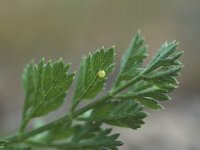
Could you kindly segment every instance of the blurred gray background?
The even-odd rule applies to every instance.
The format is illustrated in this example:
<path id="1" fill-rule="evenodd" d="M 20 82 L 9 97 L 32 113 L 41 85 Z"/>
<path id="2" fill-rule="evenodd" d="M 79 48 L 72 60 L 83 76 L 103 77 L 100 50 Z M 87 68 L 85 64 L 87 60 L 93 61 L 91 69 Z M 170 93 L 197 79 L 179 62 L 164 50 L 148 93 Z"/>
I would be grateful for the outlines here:
<path id="1" fill-rule="evenodd" d="M 181 83 L 180 88 L 171 94 L 174 100 L 164 104 L 168 108 L 159 112 L 151 112 L 151 114 L 146 120 L 146 124 L 140 129 L 136 131 L 127 129 L 122 129 L 116 128 L 115 131 L 120 132 L 125 144 L 121 149 L 124 150 L 200 150 L 200 92 L 199 94 L 200 85 L 199 77 L 200 71 L 200 45 L 199 41 L 200 37 L 200 1 L 198 0 L 133 0 L 32 0 L 1 0 L 0 3 L 0 137 L 6 135 L 16 132 L 20 122 L 21 110 L 23 103 L 24 95 L 21 83 L 21 75 L 23 67 L 32 59 L 38 60 L 43 57 L 54 60 L 62 57 L 66 63 L 71 61 L 72 65 L 72 71 L 77 69 L 81 55 L 86 55 L 87 53 L 103 46 L 108 47 L 116 44 L 117 60 L 118 64 L 122 54 L 127 47 L 132 37 L 140 28 L 150 48 L 150 57 L 155 52 L 164 41 L 179 40 L 181 45 L 177 49 L 185 51 L 182 61 L 185 65 L 182 75 L 179 79 Z M 67 110 L 67 103 L 63 108 L 63 112 Z M 56 117 L 55 112 L 51 116 Z"/>

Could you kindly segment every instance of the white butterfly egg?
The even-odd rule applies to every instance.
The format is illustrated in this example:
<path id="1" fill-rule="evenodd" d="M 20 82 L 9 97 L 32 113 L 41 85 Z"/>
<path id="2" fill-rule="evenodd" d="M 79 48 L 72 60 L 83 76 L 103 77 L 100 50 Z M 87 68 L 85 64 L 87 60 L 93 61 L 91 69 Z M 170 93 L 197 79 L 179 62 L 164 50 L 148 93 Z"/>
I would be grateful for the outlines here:
<path id="1" fill-rule="evenodd" d="M 106 72 L 103 70 L 101 70 L 97 73 L 98 77 L 103 78 L 106 76 Z"/>

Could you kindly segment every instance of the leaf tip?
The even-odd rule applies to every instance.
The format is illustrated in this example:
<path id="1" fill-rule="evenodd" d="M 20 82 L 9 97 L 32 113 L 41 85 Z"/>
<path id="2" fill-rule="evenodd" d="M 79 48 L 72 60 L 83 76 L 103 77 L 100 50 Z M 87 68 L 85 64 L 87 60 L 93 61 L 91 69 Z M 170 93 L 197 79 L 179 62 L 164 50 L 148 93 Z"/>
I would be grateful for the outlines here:
<path id="1" fill-rule="evenodd" d="M 137 32 L 137 34 L 141 35 L 141 29 L 139 28 Z"/>
<path id="2" fill-rule="evenodd" d="M 113 45 L 112 48 L 115 49 L 116 47 L 116 45 Z"/>

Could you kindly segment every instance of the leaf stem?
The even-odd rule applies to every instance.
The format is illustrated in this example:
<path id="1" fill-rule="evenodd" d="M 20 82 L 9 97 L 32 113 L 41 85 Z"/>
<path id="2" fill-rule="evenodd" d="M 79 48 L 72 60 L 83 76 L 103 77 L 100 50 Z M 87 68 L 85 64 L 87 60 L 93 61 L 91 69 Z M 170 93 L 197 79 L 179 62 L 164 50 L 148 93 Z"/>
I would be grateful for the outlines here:
<path id="1" fill-rule="evenodd" d="M 24 131 L 27 125 L 31 118 L 26 118 L 21 125 L 19 131 L 21 135 Z"/>

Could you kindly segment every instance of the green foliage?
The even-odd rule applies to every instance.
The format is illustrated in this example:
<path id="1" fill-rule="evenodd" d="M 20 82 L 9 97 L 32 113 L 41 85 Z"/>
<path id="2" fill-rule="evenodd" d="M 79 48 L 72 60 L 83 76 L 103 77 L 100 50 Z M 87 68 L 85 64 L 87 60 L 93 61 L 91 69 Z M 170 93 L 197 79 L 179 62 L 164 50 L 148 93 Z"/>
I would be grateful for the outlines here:
<path id="1" fill-rule="evenodd" d="M 57 145 L 58 148 L 63 150 L 69 148 L 73 150 L 91 150 L 95 149 L 100 150 L 105 149 L 105 150 L 109 149 L 116 150 L 117 148 L 117 146 L 121 146 L 123 142 L 117 141 L 117 139 L 119 136 L 119 134 L 114 134 L 110 135 L 111 129 L 102 129 L 100 128 L 100 124 L 98 123 L 87 122 L 86 124 L 82 125 L 79 124 L 75 126 L 70 130 L 73 131 L 71 137 L 72 138 L 70 142 L 71 143 L 61 144 Z"/>
<path id="2" fill-rule="evenodd" d="M 114 65 L 115 51 L 113 47 L 108 49 L 102 48 L 82 59 L 77 76 L 76 84 L 70 112 L 63 117 L 50 123 L 27 132 L 25 129 L 30 120 L 34 118 L 48 115 L 50 112 L 55 111 L 63 104 L 67 92 L 73 81 L 74 73 L 68 73 L 69 65 L 65 65 L 63 61 L 59 60 L 53 63 L 50 61 L 46 64 L 43 58 L 37 65 L 33 62 L 26 66 L 23 75 L 23 84 L 25 92 L 25 99 L 23 113 L 22 122 L 19 134 L 0 140 L 0 146 L 5 149 L 33 149 L 37 148 L 46 149 L 51 148 L 63 150 L 65 149 L 76 150 L 116 150 L 123 144 L 118 140 L 119 134 L 111 133 L 111 128 L 103 125 L 115 126 L 134 129 L 139 129 L 144 123 L 144 119 L 148 116 L 143 107 L 146 107 L 155 110 L 163 109 L 161 103 L 171 99 L 167 94 L 178 87 L 178 82 L 176 78 L 183 66 L 178 60 L 183 52 L 177 52 L 176 49 L 178 43 L 175 41 L 163 44 L 151 61 L 145 67 L 143 63 L 147 55 L 147 46 L 139 31 L 132 41 L 129 47 L 124 54 L 121 60 L 121 66 L 112 88 L 103 96 L 99 96 L 106 85 L 106 80 L 114 69 Z M 87 105 L 81 107 L 80 109 L 76 110 L 77 106 L 85 100 L 90 100 Z"/>
<path id="3" fill-rule="evenodd" d="M 103 122 L 108 124 L 122 127 L 126 127 L 134 129 L 140 128 L 143 123 L 144 125 L 144 121 L 141 119 L 144 119 L 147 115 L 146 113 L 142 111 L 143 109 L 143 107 L 134 101 L 133 100 L 129 100 L 123 101 L 109 101 L 104 103 L 100 105 L 96 108 L 93 111 L 90 117 L 88 118 L 94 121 Z"/>
<path id="4" fill-rule="evenodd" d="M 133 39 L 129 47 L 124 54 L 121 61 L 121 65 L 119 74 L 116 81 L 115 82 L 115 87 L 117 87 L 121 84 L 123 84 L 123 81 L 127 81 L 136 76 L 142 71 L 141 65 L 143 64 L 144 59 L 148 56 L 147 53 L 147 46 L 144 42 L 144 38 L 141 35 L 140 31 L 138 31 L 138 32 Z"/>
<path id="5" fill-rule="evenodd" d="M 177 85 L 178 83 L 175 77 L 176 77 L 183 66 L 177 59 L 181 56 L 183 52 L 175 52 L 177 46 L 177 42 L 173 42 L 167 43 L 167 42 L 163 44 L 157 53 L 149 64 L 146 68 L 140 68 L 141 71 L 138 76 L 140 80 L 138 80 L 135 84 L 130 86 L 129 91 L 121 94 L 121 93 L 115 96 L 118 98 L 123 99 L 130 99 L 135 100 L 139 102 L 145 106 L 154 110 L 158 110 L 163 108 L 163 106 L 158 102 L 161 101 L 165 101 L 171 99 L 165 94 L 172 91 L 178 87 Z M 124 63 L 122 59 L 122 67 Z M 137 40 L 137 35 L 136 38 Z"/>
<path id="6" fill-rule="evenodd" d="M 103 48 L 99 50 L 98 50 L 93 54 L 88 54 L 90 55 L 82 60 L 78 74 L 78 77 L 75 91 L 73 101 L 74 106 L 72 107 L 76 107 L 76 106 L 81 100 L 86 99 L 91 99 L 95 97 L 103 88 L 105 85 L 106 80 L 108 75 L 113 71 L 114 67 L 114 63 L 113 63 L 115 55 L 115 53 L 114 48 L 105 49 Z M 98 72 L 102 70 L 105 71 L 106 77 L 102 77 L 104 78 L 98 76 Z"/>
<path id="7" fill-rule="evenodd" d="M 62 105 L 67 91 L 71 85 L 72 83 L 74 74 L 68 74 L 67 72 L 69 68 L 69 65 L 64 65 L 63 61 L 59 60 L 54 63 L 48 62 L 46 65 L 44 59 L 42 59 L 38 65 L 32 63 L 28 65 L 27 66 L 24 70 L 23 77 L 23 83 L 25 91 L 25 95 L 26 95 L 23 113 L 23 119 L 24 123 L 22 125 L 22 129 L 24 128 L 28 121 L 32 118 L 42 116 L 48 114 L 48 113 L 57 109 Z"/>

